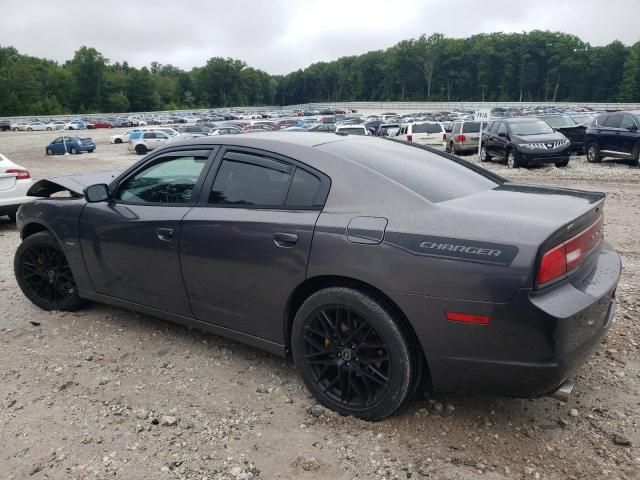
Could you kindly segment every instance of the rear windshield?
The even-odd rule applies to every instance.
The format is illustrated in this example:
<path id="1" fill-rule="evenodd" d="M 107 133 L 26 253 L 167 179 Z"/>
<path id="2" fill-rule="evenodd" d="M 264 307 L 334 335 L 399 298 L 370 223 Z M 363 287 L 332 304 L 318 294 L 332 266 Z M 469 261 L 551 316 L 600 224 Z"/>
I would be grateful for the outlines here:
<path id="1" fill-rule="evenodd" d="M 362 128 L 340 128 L 338 133 L 357 135 L 365 135 L 365 130 Z"/>
<path id="2" fill-rule="evenodd" d="M 510 124 L 511 129 L 513 134 L 518 135 L 537 135 L 544 134 L 553 133 L 554 131 L 548 124 L 541 120 L 535 120 L 520 122 L 514 122 Z"/>
<path id="3" fill-rule="evenodd" d="M 428 200 L 434 202 L 441 202 L 492 189 L 500 185 L 497 180 L 481 174 L 462 164 L 450 159 L 414 146 L 390 140 L 378 139 L 352 139 L 354 140 L 328 143 L 315 147 L 356 162 L 402 185 Z"/>
<path id="4" fill-rule="evenodd" d="M 463 133 L 479 133 L 480 129 L 480 123 L 478 122 L 465 122 L 463 125 L 463 130 L 462 128 Z"/>
<path id="5" fill-rule="evenodd" d="M 415 123 L 412 129 L 413 133 L 443 133 L 443 128 L 440 124 L 434 123 Z"/>

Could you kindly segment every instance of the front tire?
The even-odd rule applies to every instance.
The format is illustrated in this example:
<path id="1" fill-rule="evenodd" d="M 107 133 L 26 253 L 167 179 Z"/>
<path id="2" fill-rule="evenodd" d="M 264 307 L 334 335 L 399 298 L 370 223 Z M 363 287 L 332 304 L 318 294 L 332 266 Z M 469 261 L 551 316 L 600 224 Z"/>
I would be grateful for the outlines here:
<path id="1" fill-rule="evenodd" d="M 630 162 L 630 166 L 635 167 L 640 167 L 640 144 L 636 145 L 634 149 L 632 154 L 632 158 Z"/>
<path id="2" fill-rule="evenodd" d="M 350 415 L 367 420 L 378 420 L 388 417 L 397 411 L 414 390 L 417 379 L 417 361 L 408 337 L 390 310 L 375 298 L 355 289 L 340 287 L 331 287 L 319 291 L 309 297 L 298 310 L 293 324 L 291 341 L 294 361 L 298 370 L 308 388 L 321 404 L 344 415 Z"/>
<path id="3" fill-rule="evenodd" d="M 46 151 L 46 155 L 50 155 L 49 156 L 54 154 L 53 150 L 51 148 L 47 148 Z"/>
<path id="4" fill-rule="evenodd" d="M 512 148 L 507 151 L 507 167 L 511 169 L 515 169 L 520 168 L 520 163 L 517 157 L 515 150 Z"/>
<path id="5" fill-rule="evenodd" d="M 116 138 L 114 142 L 116 144 L 121 144 L 123 143 L 122 139 L 118 138 Z"/>
<path id="6" fill-rule="evenodd" d="M 19 245 L 14 258 L 14 271 L 18 284 L 25 295 L 34 304 L 45 310 L 65 310 L 70 311 L 78 309 L 84 303 L 78 294 L 77 287 L 67 260 L 59 244 L 49 232 L 39 232 L 28 237 Z"/>
<path id="7" fill-rule="evenodd" d="M 481 146 L 480 154 L 480 158 L 481 162 L 489 162 L 491 159 L 492 158 L 488 153 L 485 146 Z"/>
<path id="8" fill-rule="evenodd" d="M 555 166 L 561 168 L 563 168 L 567 166 L 569 162 L 569 159 L 559 162 L 555 162 Z"/>

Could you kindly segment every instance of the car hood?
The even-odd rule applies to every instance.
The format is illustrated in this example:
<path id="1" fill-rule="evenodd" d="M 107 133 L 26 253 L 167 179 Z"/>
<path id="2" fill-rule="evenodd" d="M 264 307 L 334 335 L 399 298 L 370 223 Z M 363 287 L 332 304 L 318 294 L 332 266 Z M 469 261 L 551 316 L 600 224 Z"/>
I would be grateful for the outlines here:
<path id="1" fill-rule="evenodd" d="M 122 172 L 118 171 L 109 171 L 107 172 L 100 172 L 72 175 L 41 180 L 33 184 L 28 191 L 26 195 L 38 197 L 48 197 L 56 193 L 67 190 L 76 195 L 83 195 L 83 190 L 88 186 L 101 183 L 109 184 Z"/>
<path id="2" fill-rule="evenodd" d="M 520 140 L 524 143 L 542 143 L 558 141 L 562 141 L 566 140 L 566 137 L 560 133 L 556 132 L 547 134 L 531 135 L 513 135 L 514 139 Z"/>

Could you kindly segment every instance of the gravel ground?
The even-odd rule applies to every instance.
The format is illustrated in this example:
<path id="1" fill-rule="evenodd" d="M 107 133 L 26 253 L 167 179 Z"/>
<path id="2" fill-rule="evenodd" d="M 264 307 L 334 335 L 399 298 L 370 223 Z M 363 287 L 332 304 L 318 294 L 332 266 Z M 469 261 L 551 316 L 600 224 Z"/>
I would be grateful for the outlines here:
<path id="1" fill-rule="evenodd" d="M 0 460 L 0 479 L 100 479 L 104 478 L 151 479 L 347 479 L 420 478 L 445 479 L 640 479 L 640 396 L 638 268 L 640 253 L 638 218 L 640 171 L 621 163 L 589 164 L 578 156 L 564 169 L 545 167 L 510 172 L 504 165 L 488 163 L 487 167 L 517 181 L 606 191 L 606 236 L 623 256 L 624 271 L 618 291 L 619 310 L 608 337 L 593 357 L 576 374 L 577 392 L 567 405 L 548 398 L 529 400 L 501 398 L 418 395 L 399 415 L 379 423 L 369 423 L 333 414 L 316 405 L 297 375 L 292 362 L 228 340 L 118 308 L 94 304 L 77 313 L 45 312 L 33 306 L 19 291 L 13 275 L 12 258 L 20 239 L 14 225 L 0 219 Z M 126 145 L 108 145 L 108 136 L 117 129 L 87 132 L 98 142 L 96 153 L 73 156 L 44 157 L 44 146 L 57 135 L 45 132 L 0 132 L 0 152 L 29 169 L 36 179 L 75 172 L 123 169 L 139 158 L 127 152 Z"/>

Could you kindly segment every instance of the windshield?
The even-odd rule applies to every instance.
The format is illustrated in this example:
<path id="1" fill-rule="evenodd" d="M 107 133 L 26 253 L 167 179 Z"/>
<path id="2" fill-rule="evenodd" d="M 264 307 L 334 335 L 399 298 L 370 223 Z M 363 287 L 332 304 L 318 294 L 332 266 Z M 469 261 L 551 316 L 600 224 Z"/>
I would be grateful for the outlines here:
<path id="1" fill-rule="evenodd" d="M 464 122 L 462 128 L 462 132 L 465 133 L 479 133 L 480 129 L 480 123 L 478 122 Z"/>
<path id="2" fill-rule="evenodd" d="M 541 120 L 530 120 L 532 121 L 519 122 L 515 122 L 510 125 L 512 133 L 516 135 L 537 135 L 553 133 L 554 131 L 548 124 Z"/>
<path id="3" fill-rule="evenodd" d="M 543 120 L 549 125 L 553 128 L 571 127 L 577 124 L 568 116 L 554 116 L 552 117 L 545 117 Z"/>

